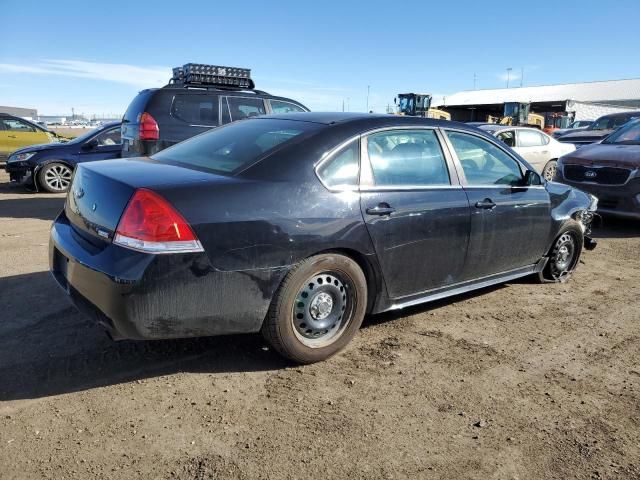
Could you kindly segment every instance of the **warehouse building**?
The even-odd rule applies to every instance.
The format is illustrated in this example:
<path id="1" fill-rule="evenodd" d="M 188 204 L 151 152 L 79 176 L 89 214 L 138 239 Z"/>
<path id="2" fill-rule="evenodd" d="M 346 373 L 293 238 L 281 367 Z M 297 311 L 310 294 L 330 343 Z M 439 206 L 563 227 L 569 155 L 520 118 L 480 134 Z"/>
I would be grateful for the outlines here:
<path id="1" fill-rule="evenodd" d="M 504 104 L 511 102 L 529 104 L 531 113 L 543 114 L 549 123 L 553 123 L 552 118 L 565 118 L 566 122 L 575 120 L 594 119 L 602 115 L 632 110 L 640 110 L 640 79 L 600 81 L 579 83 L 465 91 L 441 98 L 439 108 L 449 112 L 454 120 L 466 122 L 473 121 L 486 121 L 488 116 L 499 117 L 503 115 Z"/>
<path id="2" fill-rule="evenodd" d="M 27 108 L 14 107 L 4 106 L 0 106 L 0 113 L 4 113 L 16 116 L 30 120 L 37 120 L 38 116 L 37 113 L 37 109 Z"/>

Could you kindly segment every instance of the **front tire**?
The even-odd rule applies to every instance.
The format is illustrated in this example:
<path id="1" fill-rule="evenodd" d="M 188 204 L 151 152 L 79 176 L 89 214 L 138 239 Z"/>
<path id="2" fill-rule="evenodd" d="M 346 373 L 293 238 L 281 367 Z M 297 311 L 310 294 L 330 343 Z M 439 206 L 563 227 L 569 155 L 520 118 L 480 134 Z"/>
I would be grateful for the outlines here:
<path id="1" fill-rule="evenodd" d="M 38 173 L 38 182 L 40 187 L 44 190 L 50 193 L 62 193 L 67 191 L 71 183 L 73 171 L 68 165 L 62 163 L 54 162 L 43 166 Z"/>
<path id="2" fill-rule="evenodd" d="M 561 232 L 554 242 L 553 246 L 549 254 L 549 259 L 544 269 L 539 275 L 539 281 L 544 282 L 563 283 L 569 280 L 575 269 L 578 264 L 582 250 L 584 239 L 582 230 L 576 226 L 572 226 Z"/>
<path id="3" fill-rule="evenodd" d="M 262 328 L 262 332 L 266 340 L 283 356 L 297 363 L 307 364 L 325 360 L 343 349 L 354 336 L 362 324 L 367 304 L 367 284 L 363 271 L 355 261 L 343 255 L 330 253 L 313 256 L 296 265 L 285 278 L 274 298 Z"/>

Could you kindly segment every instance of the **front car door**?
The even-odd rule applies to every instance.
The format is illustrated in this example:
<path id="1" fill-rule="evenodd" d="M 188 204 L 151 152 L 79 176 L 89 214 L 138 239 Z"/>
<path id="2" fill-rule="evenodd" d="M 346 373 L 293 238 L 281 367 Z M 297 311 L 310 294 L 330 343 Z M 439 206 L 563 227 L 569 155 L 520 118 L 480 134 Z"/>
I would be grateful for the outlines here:
<path id="1" fill-rule="evenodd" d="M 469 200 L 471 211 L 471 229 L 468 253 L 464 274 L 465 281 L 534 265 L 544 255 L 551 225 L 549 195 L 543 185 L 524 185 L 525 166 L 505 148 L 481 135 L 465 131 L 448 130 L 444 131 L 454 160 L 458 168 L 460 179 Z"/>
<path id="2" fill-rule="evenodd" d="M 541 174 L 545 166 L 549 159 L 549 139 L 543 134 L 534 130 L 528 129 L 517 129 L 517 142 L 515 151 L 531 164 L 535 168 L 537 172 Z"/>
<path id="3" fill-rule="evenodd" d="M 1 127 L 0 128 L 1 135 L 0 142 L 0 155 L 7 155 L 20 148 L 27 146 L 46 143 L 50 143 L 50 137 L 43 131 L 25 121 L 15 118 L 0 118 Z"/>
<path id="4" fill-rule="evenodd" d="M 440 134 L 436 129 L 422 128 L 394 128 L 378 131 L 362 137 L 362 156 L 360 182 L 361 198 L 361 210 L 380 263 L 389 296 L 395 299 L 412 295 L 459 282 L 462 278 L 470 231 L 470 209 L 466 194 L 460 185 L 454 168 L 441 145 Z"/>
<path id="5" fill-rule="evenodd" d="M 121 155 L 122 144 L 121 139 L 121 127 L 117 126 L 106 130 L 86 142 L 81 148 L 79 158 L 80 162 L 119 158 Z"/>

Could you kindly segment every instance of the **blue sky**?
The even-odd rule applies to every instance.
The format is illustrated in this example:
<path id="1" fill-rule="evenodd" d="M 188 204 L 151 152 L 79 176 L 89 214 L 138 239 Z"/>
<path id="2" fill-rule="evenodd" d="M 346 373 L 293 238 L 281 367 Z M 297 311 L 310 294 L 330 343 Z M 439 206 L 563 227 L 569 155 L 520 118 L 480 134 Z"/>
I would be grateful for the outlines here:
<path id="1" fill-rule="evenodd" d="M 382 112 L 398 92 L 427 92 L 440 96 L 474 88 L 474 73 L 478 88 L 505 87 L 506 67 L 512 67 L 512 86 L 520 83 L 520 71 L 524 69 L 524 85 L 530 85 L 640 77 L 640 53 L 638 49 L 640 4 L 637 0 L 608 2 L 596 1 L 531 2 L 435 1 L 261 1 L 134 1 L 0 0 L 2 35 L 0 46 L 0 105 L 36 107 L 41 114 L 67 114 L 74 106 L 76 113 L 121 115 L 139 89 L 164 85 L 169 78 L 171 67 L 191 62 L 250 67 L 258 88 L 297 99 L 315 110 L 341 110 L 343 101 L 351 111 L 365 111 L 368 84 L 370 88 L 369 108 Z"/>

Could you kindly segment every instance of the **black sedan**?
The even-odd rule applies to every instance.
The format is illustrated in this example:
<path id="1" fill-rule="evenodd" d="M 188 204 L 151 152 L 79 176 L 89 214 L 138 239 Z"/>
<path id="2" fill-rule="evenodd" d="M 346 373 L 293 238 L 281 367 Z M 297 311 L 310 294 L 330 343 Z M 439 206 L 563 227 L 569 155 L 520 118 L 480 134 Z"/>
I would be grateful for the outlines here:
<path id="1" fill-rule="evenodd" d="M 73 170 L 78 163 L 100 160 L 119 158 L 121 154 L 121 138 L 120 134 L 121 122 L 109 122 L 70 141 L 63 143 L 53 143 L 29 146 L 15 151 L 9 156 L 5 168 L 10 176 L 10 180 L 28 187 L 53 193 L 66 192 L 71 182 Z"/>
<path id="2" fill-rule="evenodd" d="M 496 139 L 472 127 L 453 122 L 385 115 L 303 113 L 262 117 L 241 121 L 200 135 L 149 157 L 78 164 L 65 208 L 51 227 L 50 270 L 75 304 L 98 320 L 115 339 L 151 339 L 261 332 L 277 351 L 296 362 L 321 361 L 343 348 L 357 332 L 365 314 L 398 309 L 531 275 L 543 281 L 566 281 L 577 265 L 583 246 L 596 246 L 587 235 L 597 199 L 579 190 L 541 179 L 524 160 Z"/>

